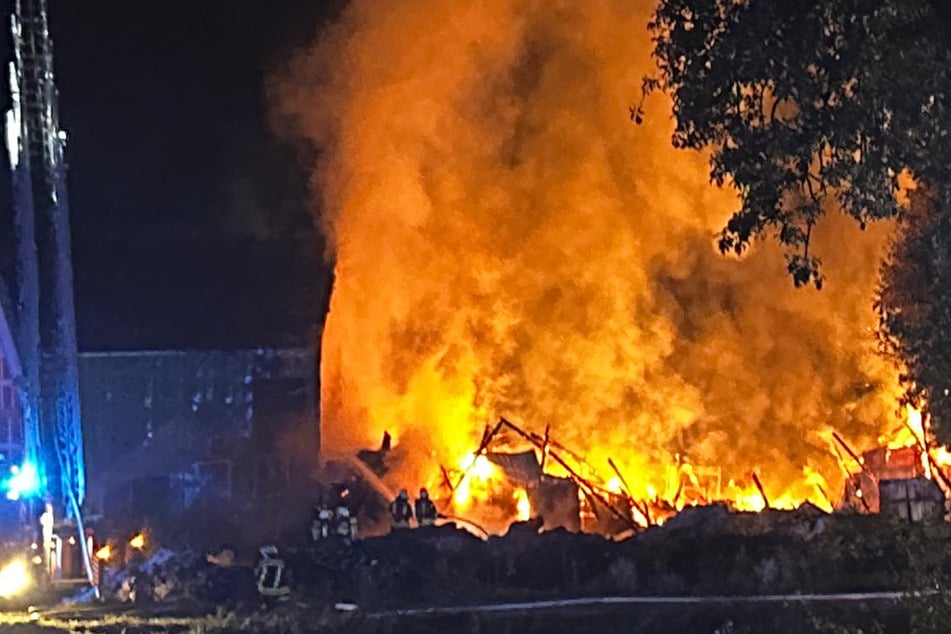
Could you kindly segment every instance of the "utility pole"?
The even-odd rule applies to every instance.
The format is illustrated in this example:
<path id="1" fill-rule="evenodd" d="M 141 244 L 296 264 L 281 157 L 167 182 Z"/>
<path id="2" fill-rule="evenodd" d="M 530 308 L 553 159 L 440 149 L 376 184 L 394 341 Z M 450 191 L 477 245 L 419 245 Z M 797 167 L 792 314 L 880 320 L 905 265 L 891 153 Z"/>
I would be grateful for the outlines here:
<path id="1" fill-rule="evenodd" d="M 47 0 L 15 0 L 11 22 L 14 59 L 10 66 L 12 106 L 6 117 L 6 135 L 11 168 L 17 255 L 15 340 L 22 366 L 18 384 L 24 415 L 26 460 L 34 460 L 45 492 L 58 512 L 64 512 L 76 521 L 88 577 L 93 577 L 81 512 L 85 491 L 85 473 L 78 382 L 78 363 L 65 154 L 66 135 L 59 125 L 59 105 L 53 70 L 53 48 L 49 32 Z"/>

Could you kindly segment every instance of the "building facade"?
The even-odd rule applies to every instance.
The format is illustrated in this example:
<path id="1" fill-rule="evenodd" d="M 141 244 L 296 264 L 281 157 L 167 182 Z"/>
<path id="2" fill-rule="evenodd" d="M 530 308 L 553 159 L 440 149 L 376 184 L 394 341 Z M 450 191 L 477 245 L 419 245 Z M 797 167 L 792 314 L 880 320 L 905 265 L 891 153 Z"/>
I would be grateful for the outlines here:
<path id="1" fill-rule="evenodd" d="M 268 505 L 281 509 L 291 499 L 307 499 L 316 475 L 320 440 L 316 350 L 306 348 L 258 349 L 224 351 L 157 350 L 80 353 L 79 361 L 85 456 L 88 467 L 86 513 L 136 523 L 182 525 L 193 509 L 214 507 L 232 513 Z M 5 364 L 0 364 L 0 464 L 17 465 L 23 456 L 23 421 L 13 384 Z"/>
<path id="2" fill-rule="evenodd" d="M 141 517 L 173 517 L 201 504 L 213 503 L 239 507 L 285 496 L 286 491 L 306 488 L 316 472 L 319 447 L 317 361 L 313 350 L 300 348 L 223 351 L 178 351 L 89 352 L 80 355 L 81 398 L 89 475 L 88 484 L 90 506 L 106 515 Z"/>
<path id="3" fill-rule="evenodd" d="M 24 440 L 22 414 L 10 370 L 4 359 L 0 356 L 0 458 L 0 463 L 20 464 L 23 458 Z"/>

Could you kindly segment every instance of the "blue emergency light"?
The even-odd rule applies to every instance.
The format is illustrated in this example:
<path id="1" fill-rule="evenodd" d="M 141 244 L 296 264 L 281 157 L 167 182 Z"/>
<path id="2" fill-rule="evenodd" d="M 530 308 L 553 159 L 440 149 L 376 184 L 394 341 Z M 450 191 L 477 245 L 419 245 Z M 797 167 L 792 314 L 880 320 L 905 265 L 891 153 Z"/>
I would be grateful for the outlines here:
<path id="1" fill-rule="evenodd" d="M 10 471 L 11 475 L 2 482 L 2 488 L 6 493 L 6 499 L 14 501 L 24 498 L 28 498 L 40 492 L 40 479 L 35 465 L 29 462 L 25 462 L 22 466 L 15 465 L 11 467 Z"/>

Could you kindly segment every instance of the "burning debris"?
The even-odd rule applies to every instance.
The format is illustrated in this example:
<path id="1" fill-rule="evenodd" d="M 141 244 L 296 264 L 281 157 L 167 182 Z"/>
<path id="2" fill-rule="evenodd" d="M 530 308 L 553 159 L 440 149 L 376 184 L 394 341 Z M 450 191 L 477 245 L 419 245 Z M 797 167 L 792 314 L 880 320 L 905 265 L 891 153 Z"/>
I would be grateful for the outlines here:
<path id="1" fill-rule="evenodd" d="M 171 551 L 140 530 L 114 545 L 127 553 L 105 569 L 104 589 L 108 598 L 137 603 L 225 603 L 240 610 L 344 603 L 360 610 L 486 600 L 509 596 L 557 596 L 599 593 L 728 593 L 801 592 L 895 587 L 909 560 L 900 540 L 912 533 L 941 541 L 951 534 L 951 524 L 943 523 L 944 497 L 936 482 L 942 478 L 941 452 L 930 446 L 926 420 L 912 433 L 893 438 L 891 443 L 858 455 L 840 434 L 831 440 L 843 455 L 842 468 L 851 461 L 846 494 L 860 486 L 877 493 L 876 509 L 850 507 L 848 495 L 828 509 L 807 502 L 783 511 L 768 495 L 769 479 L 752 473 L 745 495 L 759 496 L 760 508 L 751 508 L 745 498 L 718 498 L 736 485 L 717 481 L 718 472 L 682 463 L 678 476 L 652 497 L 634 497 L 627 473 L 610 457 L 602 473 L 547 426 L 537 433 L 504 418 L 485 428 L 479 441 L 452 466 L 441 466 L 432 499 L 432 513 L 424 510 L 426 497 L 397 496 L 419 529 L 372 523 L 373 509 L 383 513 L 400 485 L 400 464 L 417 458 L 387 435 L 377 449 L 364 451 L 349 460 L 326 466 L 324 475 L 335 480 L 320 491 L 318 509 L 333 510 L 325 519 L 318 513 L 306 539 L 247 551 L 261 553 L 257 561 L 243 559 L 230 547 L 204 557 L 185 551 Z M 484 523 L 486 532 L 470 530 Z"/>
<path id="2" fill-rule="evenodd" d="M 539 530 L 565 529 L 621 537 L 667 521 L 683 510 L 710 505 L 736 511 L 760 511 L 775 508 L 793 508 L 788 501 L 771 502 L 762 478 L 753 471 L 744 490 L 731 481 L 725 488 L 718 471 L 697 467 L 684 462 L 663 493 L 639 498 L 632 495 L 626 476 L 610 456 L 606 461 L 614 477 L 604 478 L 586 459 L 557 440 L 547 426 L 542 434 L 527 431 L 503 417 L 493 426 L 486 426 L 479 444 L 460 461 L 456 469 L 440 466 L 436 500 L 443 519 L 471 518 L 499 534 L 511 523 L 537 518 Z M 913 409 L 908 411 L 910 435 L 902 433 L 889 444 L 857 454 L 837 432 L 832 433 L 830 448 L 847 476 L 842 496 L 833 496 L 819 474 L 811 474 L 816 494 L 825 513 L 838 509 L 869 513 L 882 513 L 911 523 L 932 521 L 944 517 L 948 478 L 934 454 L 943 452 L 925 451 L 930 433 Z M 397 464 L 406 458 L 387 433 L 379 450 L 359 452 L 359 462 L 379 480 L 381 493 L 390 491 L 384 482 L 391 473 L 391 457 Z M 407 500 L 406 520 L 393 525 L 408 526 L 413 514 Z M 809 508 L 819 508 L 806 501 Z"/>
<path id="3" fill-rule="evenodd" d="M 835 500 L 835 512 L 807 502 L 783 511 L 768 496 L 768 480 L 751 474 L 749 493 L 760 495 L 760 509 L 714 497 L 731 486 L 716 482 L 714 471 L 685 466 L 661 496 L 633 497 L 627 474 L 612 458 L 603 475 L 547 427 L 536 433 L 504 418 L 485 428 L 480 440 L 454 467 L 440 467 L 441 483 L 433 489 L 432 514 L 424 510 L 426 498 L 402 498 L 419 530 L 389 530 L 364 522 L 366 510 L 387 506 L 401 461 L 413 458 L 386 436 L 378 449 L 361 452 L 354 460 L 328 468 L 339 480 L 321 491 L 321 507 L 334 509 L 323 527 L 319 513 L 308 540 L 249 550 L 261 554 L 257 561 L 243 559 L 232 546 L 202 557 L 189 550 L 170 550 L 142 530 L 101 548 L 103 590 L 109 599 L 137 603 L 225 603 L 243 610 L 259 606 L 329 604 L 388 607 L 431 601 L 471 601 L 523 593 L 682 593 L 775 592 L 892 587 L 909 561 L 898 539 L 945 540 L 951 533 L 951 524 L 944 522 L 943 452 L 931 446 L 927 421 L 916 423 L 912 414 L 911 432 L 859 455 L 838 433 L 832 440 L 850 469 L 842 500 Z M 465 525 L 485 524 L 489 530 L 476 536 L 445 524 Z M 848 571 L 876 570 L 857 579 Z M 840 547 L 846 537 L 852 547 Z"/>
<path id="4" fill-rule="evenodd" d="M 946 495 L 951 493 L 951 483 L 945 471 L 947 451 L 943 448 L 933 449 L 930 432 L 917 411 L 909 408 L 905 428 L 907 432 L 886 445 L 869 450 L 858 456 L 839 435 L 835 435 L 836 442 L 859 469 L 857 473 L 850 474 L 845 487 L 843 505 L 863 513 L 881 513 L 909 522 L 921 522 L 944 518 L 946 514 Z"/>

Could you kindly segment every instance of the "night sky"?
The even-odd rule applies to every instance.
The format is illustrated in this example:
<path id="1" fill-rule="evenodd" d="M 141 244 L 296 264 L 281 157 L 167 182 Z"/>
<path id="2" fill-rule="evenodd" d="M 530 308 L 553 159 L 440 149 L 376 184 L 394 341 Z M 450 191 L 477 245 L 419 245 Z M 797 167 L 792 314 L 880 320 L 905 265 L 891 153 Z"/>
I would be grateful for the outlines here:
<path id="1" fill-rule="evenodd" d="M 71 136 L 68 150 L 78 326 L 81 349 L 113 349 L 279 345 L 302 342 L 325 299 L 327 275 L 321 264 L 321 245 L 307 204 L 307 160 L 299 149 L 278 141 L 268 126 L 264 81 L 268 73 L 339 11 L 342 0 L 205 0 L 189 3 L 50 0 L 50 17 L 61 102 L 61 121 Z"/>

